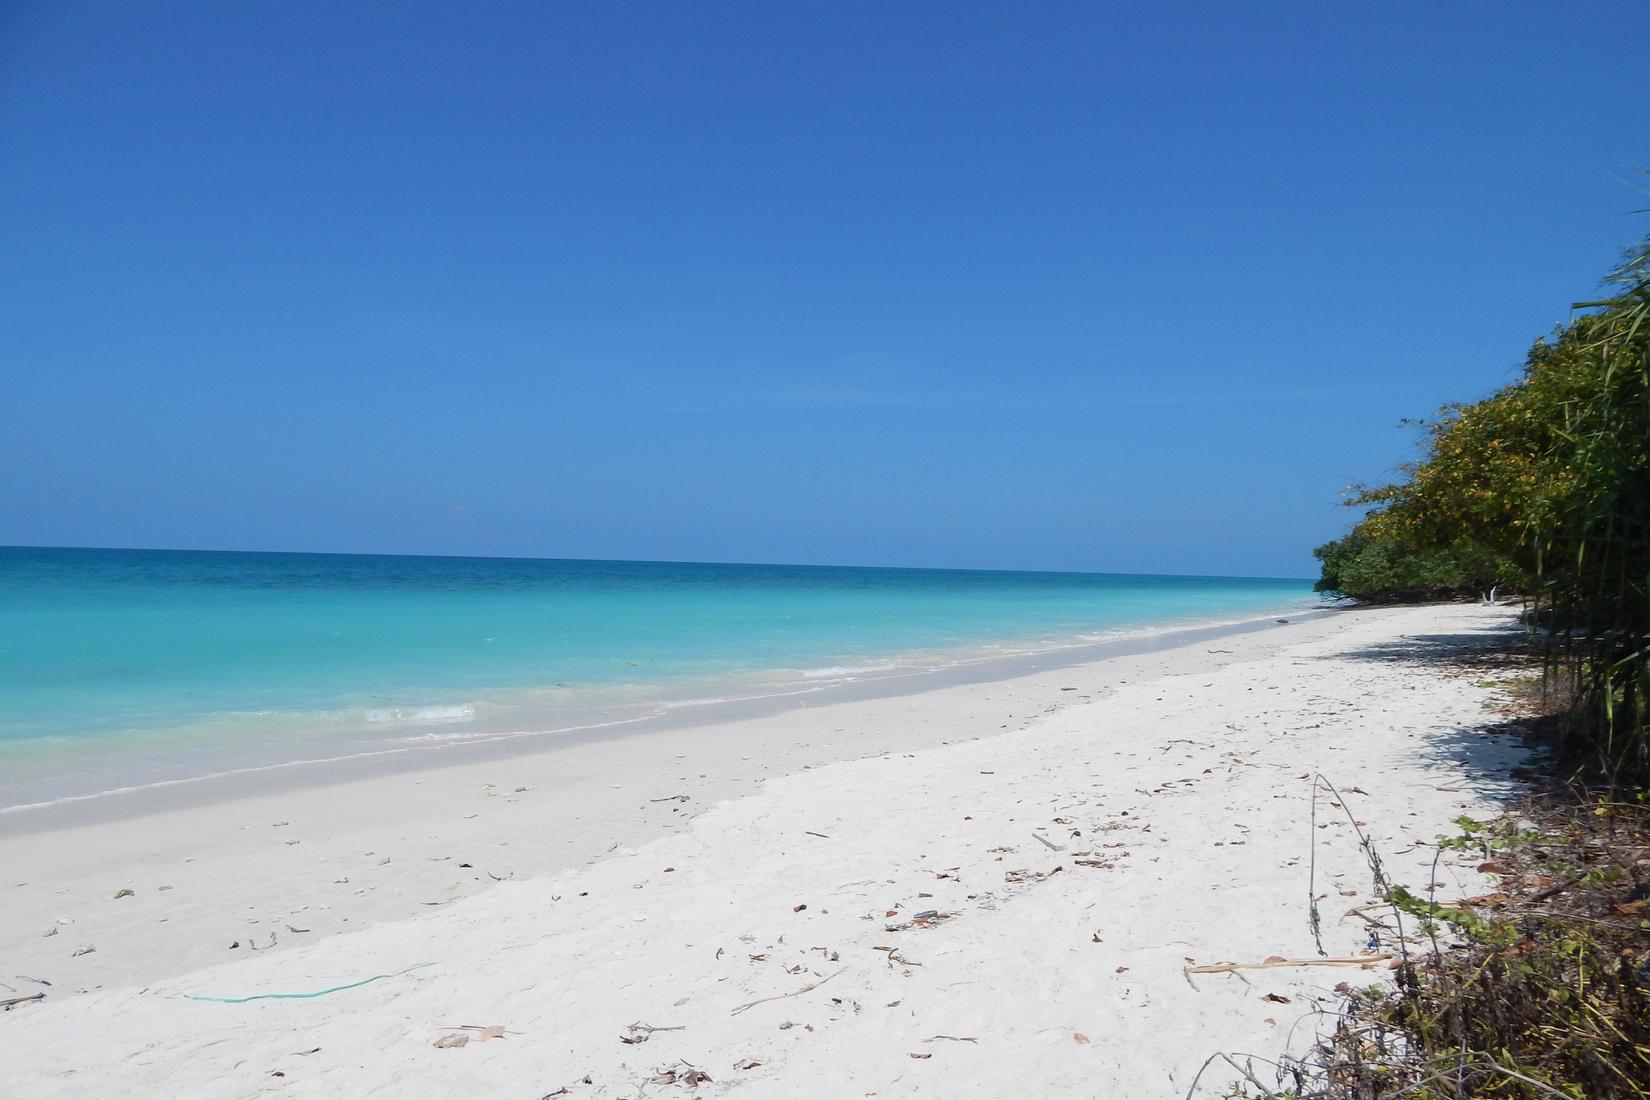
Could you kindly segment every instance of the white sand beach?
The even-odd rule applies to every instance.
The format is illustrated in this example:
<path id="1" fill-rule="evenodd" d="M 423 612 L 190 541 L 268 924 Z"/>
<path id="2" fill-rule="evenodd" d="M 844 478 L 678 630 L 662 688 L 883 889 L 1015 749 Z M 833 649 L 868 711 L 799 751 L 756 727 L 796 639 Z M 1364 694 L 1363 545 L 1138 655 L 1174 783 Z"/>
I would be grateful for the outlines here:
<path id="1" fill-rule="evenodd" d="M 1316 956 L 1307 913 L 1314 859 L 1324 952 L 1343 957 L 1366 949 L 1368 925 L 1346 912 L 1371 899 L 1371 877 L 1351 822 L 1362 823 L 1394 881 L 1448 898 L 1484 891 L 1472 857 L 1432 846 L 1459 813 L 1490 813 L 1522 751 L 1511 739 L 1479 734 L 1494 688 L 1423 656 L 1431 638 L 1506 630 L 1508 609 L 1444 606 L 1353 611 L 1148 654 L 884 699 L 865 699 L 707 727 L 535 748 L 516 755 L 112 815 L 93 804 L 38 829 L 22 814 L 0 824 L 0 999 L 47 993 L 0 1015 L 0 1095 L 24 1097 L 340 1097 L 935 1096 L 1183 1097 L 1208 1055 L 1301 1050 L 1338 999 L 1334 985 L 1382 980 L 1385 968 L 1303 967 L 1188 976 L 1189 965 Z M 1234 1075 L 1213 1068 L 1196 1095 L 1220 1096 Z"/>

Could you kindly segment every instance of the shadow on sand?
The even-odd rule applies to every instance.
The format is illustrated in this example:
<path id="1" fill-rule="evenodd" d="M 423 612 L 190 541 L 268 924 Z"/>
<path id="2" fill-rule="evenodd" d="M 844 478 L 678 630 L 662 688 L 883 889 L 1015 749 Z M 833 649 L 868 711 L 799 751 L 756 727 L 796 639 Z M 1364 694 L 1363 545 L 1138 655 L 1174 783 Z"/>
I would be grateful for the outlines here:
<path id="1" fill-rule="evenodd" d="M 1552 775 L 1544 761 L 1556 719 L 1549 715 L 1508 716 L 1504 710 L 1488 709 L 1481 724 L 1438 729 L 1429 736 L 1431 764 L 1453 786 L 1509 806 L 1529 798 L 1533 785 L 1546 786 Z M 1515 621 L 1503 627 L 1465 633 L 1413 635 L 1347 653 L 1353 659 L 1392 664 L 1410 664 L 1452 674 L 1464 680 L 1487 679 L 1501 681 L 1514 674 L 1539 675 L 1540 656 L 1530 634 Z"/>

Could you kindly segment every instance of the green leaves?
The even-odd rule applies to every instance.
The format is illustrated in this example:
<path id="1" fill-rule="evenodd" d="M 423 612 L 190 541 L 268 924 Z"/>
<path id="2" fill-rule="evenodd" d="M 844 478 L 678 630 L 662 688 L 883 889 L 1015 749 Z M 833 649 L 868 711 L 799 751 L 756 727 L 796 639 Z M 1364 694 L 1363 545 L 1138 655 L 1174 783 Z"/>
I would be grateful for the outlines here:
<path id="1" fill-rule="evenodd" d="M 1548 672 L 1574 694 L 1567 748 L 1574 761 L 1616 785 L 1650 783 L 1650 338 L 1650 242 L 1636 246 L 1608 280 L 1622 291 L 1579 307 L 1592 310 L 1531 347 L 1520 380 L 1479 402 L 1448 407 L 1436 419 L 1420 423 L 1423 455 L 1396 485 L 1355 490 L 1347 503 L 1371 509 L 1349 534 L 1314 551 L 1323 567 L 1318 589 L 1371 600 L 1475 594 L 1497 585 L 1528 596 L 1534 621 L 1546 628 Z"/>

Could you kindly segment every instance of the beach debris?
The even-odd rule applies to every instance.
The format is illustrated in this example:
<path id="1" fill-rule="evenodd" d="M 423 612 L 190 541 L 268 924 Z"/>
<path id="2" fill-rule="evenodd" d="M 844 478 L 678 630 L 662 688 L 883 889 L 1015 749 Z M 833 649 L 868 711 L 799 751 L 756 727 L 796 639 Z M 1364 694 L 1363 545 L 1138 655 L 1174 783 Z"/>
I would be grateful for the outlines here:
<path id="1" fill-rule="evenodd" d="M 929 1043 L 940 1040 L 946 1040 L 960 1042 L 977 1043 L 979 1038 L 970 1036 L 955 1036 L 943 1035 L 935 1035 L 922 1041 Z"/>
<path id="2" fill-rule="evenodd" d="M 815 982 L 793 991 L 757 999 L 737 1006 L 731 1010 L 730 1015 L 737 1015 L 755 1006 L 772 1001 L 789 998 L 805 994 L 825 984 L 848 970 L 847 966 L 821 978 Z"/>
<path id="3" fill-rule="evenodd" d="M 682 1084 L 693 1088 L 703 1083 L 709 1083 L 714 1080 L 708 1073 L 683 1061 L 683 1065 L 688 1067 L 684 1072 L 671 1067 L 658 1069 L 651 1081 L 656 1084 Z"/>
<path id="4" fill-rule="evenodd" d="M 896 924 L 886 924 L 884 930 L 894 932 L 901 931 L 913 928 L 929 928 L 955 917 L 955 913 L 931 909 L 916 913 L 909 920 Z"/>
<path id="5" fill-rule="evenodd" d="M 114 892 L 113 899 L 116 900 L 126 897 L 130 897 L 135 895 L 135 891 L 129 888 L 122 888 Z"/>
<path id="6" fill-rule="evenodd" d="M 1012 870 L 1004 873 L 1005 882 L 1014 883 L 1023 883 L 1040 881 L 1062 871 L 1064 867 L 1057 865 L 1052 870 L 1045 872 L 1036 872 L 1025 869 Z"/>
<path id="7" fill-rule="evenodd" d="M 79 947 L 71 953 L 71 957 L 77 957 L 94 953 L 96 950 L 95 946 L 87 944 Z"/>
<path id="8" fill-rule="evenodd" d="M 312 930 L 308 928 L 299 928 L 287 923 L 285 927 L 289 933 L 298 934 L 308 933 Z"/>
<path id="9" fill-rule="evenodd" d="M 304 1051 L 292 1052 L 292 1056 L 309 1056 L 319 1052 L 322 1048 L 318 1046 Z"/>
<path id="10" fill-rule="evenodd" d="M 915 1060 L 922 1060 L 932 1058 L 932 1053 L 928 1052 L 911 1052 L 908 1056 Z"/>
<path id="11" fill-rule="evenodd" d="M 47 995 L 43 992 L 39 992 L 34 994 L 3 999 L 0 999 L 0 1011 L 11 1011 L 15 1006 L 26 1003 L 43 1001 Z"/>
<path id="12" fill-rule="evenodd" d="M 691 795 L 685 794 L 678 794 L 661 798 L 652 799 L 648 800 L 652 803 L 679 802 L 685 802 L 690 800 Z"/>
<path id="13" fill-rule="evenodd" d="M 749 1058 L 735 1065 L 735 1069 L 742 1070 L 748 1070 L 756 1068 L 762 1065 L 763 1063 L 753 1058 Z"/>
<path id="14" fill-rule="evenodd" d="M 637 1022 L 628 1026 L 626 1035 L 620 1036 L 620 1042 L 630 1046 L 646 1042 L 657 1032 L 686 1030 L 685 1025 L 679 1026 L 660 1027 Z"/>
<path id="15" fill-rule="evenodd" d="M 484 1042 L 494 1038 L 503 1039 L 510 1033 L 501 1025 L 486 1025 L 456 1025 L 459 1030 L 454 1031 L 435 1040 L 432 1045 L 438 1048 L 446 1049 L 462 1047 L 471 1042 Z"/>
<path id="16" fill-rule="evenodd" d="M 42 934 L 43 938 L 57 935 L 59 931 L 58 927 L 54 925 Z"/>
<path id="17" fill-rule="evenodd" d="M 826 834 L 809 830 L 805 830 L 805 835 L 813 836 L 825 839 L 830 839 L 830 837 Z"/>
<path id="18" fill-rule="evenodd" d="M 1034 832 L 1032 835 L 1038 841 L 1053 851 L 1062 851 L 1065 849 L 1060 845 L 1056 844 L 1039 834 Z"/>
<path id="19" fill-rule="evenodd" d="M 1273 1003 L 1286 1004 L 1292 1003 L 1291 998 L 1277 993 L 1266 993 L 1261 999 L 1264 1001 Z"/>
<path id="20" fill-rule="evenodd" d="M 1089 1045 L 1091 1041 L 1088 1036 L 1081 1032 L 1074 1031 L 1072 1037 L 1074 1042 L 1080 1045 Z"/>
<path id="21" fill-rule="evenodd" d="M 1291 959 L 1272 955 L 1262 962 L 1252 963 L 1240 963 L 1226 962 L 1185 968 L 1185 974 L 1223 973 L 1241 970 L 1315 966 L 1354 966 L 1366 969 L 1394 958 L 1390 953 L 1374 953 L 1376 954 L 1336 957 L 1298 958 Z"/>
<path id="22" fill-rule="evenodd" d="M 230 997 L 190 994 L 181 994 L 185 999 L 230 1004 L 238 1004 L 267 999 L 312 999 L 338 992 L 353 989 L 385 979 L 401 976 L 416 970 L 435 965 L 435 962 L 422 962 L 392 973 L 375 975 L 353 982 L 313 992 L 295 993 L 267 993 L 238 997 Z"/>
<path id="23" fill-rule="evenodd" d="M 800 912 L 807 909 L 807 903 L 800 903 L 792 907 L 794 912 Z"/>

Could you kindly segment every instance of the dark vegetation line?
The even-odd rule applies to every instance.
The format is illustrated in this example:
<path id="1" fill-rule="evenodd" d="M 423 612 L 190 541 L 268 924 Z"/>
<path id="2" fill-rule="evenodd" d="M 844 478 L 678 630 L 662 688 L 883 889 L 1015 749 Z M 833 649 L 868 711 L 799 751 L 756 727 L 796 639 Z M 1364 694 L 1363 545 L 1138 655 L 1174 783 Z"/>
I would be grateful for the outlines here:
<path id="1" fill-rule="evenodd" d="M 1480 402 L 1448 407 L 1424 426 L 1422 455 L 1396 484 L 1357 490 L 1349 503 L 1370 509 L 1347 535 L 1314 551 L 1323 568 L 1317 589 L 1371 602 L 1486 595 L 1493 589 L 1524 595 L 1531 627 L 1542 641 L 1550 684 L 1564 689 L 1571 701 L 1563 745 L 1566 761 L 1596 780 L 1643 789 L 1650 778 L 1646 722 L 1650 701 L 1650 237 L 1607 276 L 1610 297 L 1576 304 L 1576 319 L 1552 336 L 1535 342 L 1519 380 Z"/>
<path id="2" fill-rule="evenodd" d="M 1494 589 L 1522 600 L 1527 633 L 1504 657 L 1529 667 L 1501 728 L 1523 734 L 1539 749 L 1530 801 L 1493 822 L 1458 819 L 1460 834 L 1440 843 L 1480 854 L 1479 871 L 1499 878 L 1498 890 L 1449 905 L 1388 885 L 1382 942 L 1402 954 L 1396 986 L 1346 987 L 1321 1041 L 1305 1057 L 1228 1063 L 1245 1076 L 1232 1095 L 1328 1100 L 1466 1100 L 1470 1098 L 1650 1099 L 1650 601 L 1650 242 L 1648 237 L 1606 278 L 1607 297 L 1576 304 L 1574 320 L 1530 349 L 1521 378 L 1481 402 L 1448 407 L 1423 427 L 1421 456 L 1395 484 L 1357 490 L 1350 503 L 1367 511 L 1348 534 L 1316 550 L 1323 569 L 1319 589 L 1369 603 L 1483 597 Z"/>

